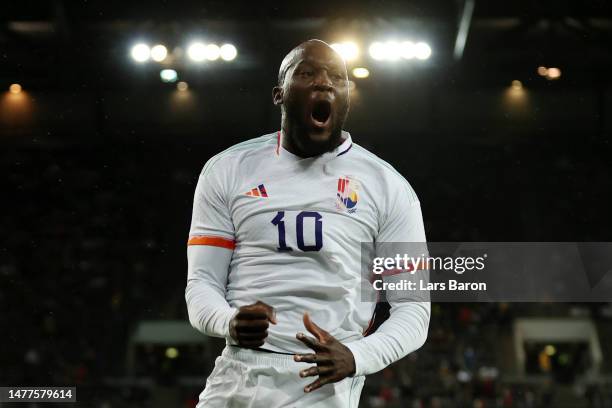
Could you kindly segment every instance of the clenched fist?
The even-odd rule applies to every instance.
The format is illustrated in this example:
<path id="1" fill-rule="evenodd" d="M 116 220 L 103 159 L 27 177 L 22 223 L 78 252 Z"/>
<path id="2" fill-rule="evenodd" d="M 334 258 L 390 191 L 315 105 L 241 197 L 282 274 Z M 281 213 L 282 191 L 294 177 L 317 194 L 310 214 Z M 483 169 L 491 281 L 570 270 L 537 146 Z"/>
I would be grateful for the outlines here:
<path id="1" fill-rule="evenodd" d="M 268 334 L 267 330 L 270 323 L 275 324 L 277 323 L 274 310 L 272 307 L 258 300 L 256 303 L 240 307 L 237 314 L 230 320 L 229 330 L 230 336 L 237 341 L 239 346 L 250 348 L 256 348 L 262 346 Z"/>

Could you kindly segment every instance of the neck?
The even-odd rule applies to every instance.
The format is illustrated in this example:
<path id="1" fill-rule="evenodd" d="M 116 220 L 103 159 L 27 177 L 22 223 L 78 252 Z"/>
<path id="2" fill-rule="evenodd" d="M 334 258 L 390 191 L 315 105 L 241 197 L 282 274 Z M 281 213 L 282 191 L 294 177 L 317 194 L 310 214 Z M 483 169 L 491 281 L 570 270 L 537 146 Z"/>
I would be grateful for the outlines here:
<path id="1" fill-rule="evenodd" d="M 299 131 L 295 125 L 291 125 L 284 117 L 281 124 L 281 146 L 292 154 L 303 158 L 307 158 L 317 156 L 332 150 L 341 145 L 345 141 L 340 137 L 330 146 L 322 150 L 310 150 L 302 146 L 300 146 L 298 133 Z"/>
<path id="2" fill-rule="evenodd" d="M 305 152 L 301 151 L 294 141 L 296 136 L 294 131 L 287 122 L 283 120 L 281 127 L 281 145 L 283 148 L 291 153 L 300 157 L 310 157 Z"/>

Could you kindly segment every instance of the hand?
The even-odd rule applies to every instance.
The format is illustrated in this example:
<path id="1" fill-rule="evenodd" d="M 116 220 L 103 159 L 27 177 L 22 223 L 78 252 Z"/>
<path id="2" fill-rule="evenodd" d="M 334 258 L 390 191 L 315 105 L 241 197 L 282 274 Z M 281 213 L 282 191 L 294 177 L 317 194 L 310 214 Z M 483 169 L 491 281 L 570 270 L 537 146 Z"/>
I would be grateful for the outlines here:
<path id="1" fill-rule="evenodd" d="M 293 359 L 297 362 L 315 363 L 317 365 L 303 370 L 299 372 L 300 377 L 318 376 L 318 379 L 305 387 L 303 391 L 307 393 L 319 388 L 325 384 L 337 382 L 354 374 L 356 368 L 354 358 L 351 351 L 327 332 L 312 322 L 308 314 L 304 313 L 303 319 L 304 325 L 309 332 L 315 336 L 315 339 L 308 337 L 302 333 L 297 333 L 296 338 L 315 351 L 314 354 L 295 354 Z"/>
<path id="2" fill-rule="evenodd" d="M 232 338 L 237 341 L 239 346 L 251 348 L 261 347 L 264 343 L 264 341 L 268 334 L 269 323 L 275 324 L 277 323 L 274 309 L 265 303 L 258 301 L 256 303 L 240 307 L 237 314 L 231 319 L 229 327 L 229 333 Z"/>

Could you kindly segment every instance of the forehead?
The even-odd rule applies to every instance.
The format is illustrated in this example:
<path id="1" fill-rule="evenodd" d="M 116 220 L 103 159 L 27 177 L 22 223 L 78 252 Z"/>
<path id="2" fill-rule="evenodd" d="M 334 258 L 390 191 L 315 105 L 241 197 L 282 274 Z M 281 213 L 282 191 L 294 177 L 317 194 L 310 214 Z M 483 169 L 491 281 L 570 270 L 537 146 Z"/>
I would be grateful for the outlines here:
<path id="1" fill-rule="evenodd" d="M 302 63 L 306 63 L 314 65 L 322 65 L 330 67 L 344 67 L 344 62 L 338 53 L 329 47 L 317 44 L 316 45 L 304 47 L 300 52 L 296 53 L 295 58 L 292 65 L 298 66 Z"/>
<path id="2" fill-rule="evenodd" d="M 279 83 L 283 83 L 286 75 L 296 68 L 303 62 L 312 64 L 316 67 L 323 66 L 328 69 L 330 68 L 342 70 L 346 72 L 346 68 L 342 57 L 326 44 L 315 42 L 305 43 L 295 48 L 288 54 L 284 58 L 279 69 Z"/>

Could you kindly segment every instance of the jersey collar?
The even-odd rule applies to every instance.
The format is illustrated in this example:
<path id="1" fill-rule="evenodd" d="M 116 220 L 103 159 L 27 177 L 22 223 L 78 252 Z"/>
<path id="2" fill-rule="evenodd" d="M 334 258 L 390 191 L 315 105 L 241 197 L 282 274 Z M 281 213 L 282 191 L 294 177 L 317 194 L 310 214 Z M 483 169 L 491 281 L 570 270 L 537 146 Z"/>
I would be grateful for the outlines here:
<path id="1" fill-rule="evenodd" d="M 322 154 L 322 155 L 310 158 L 302 158 L 292 153 L 285 149 L 282 145 L 282 133 L 279 129 L 277 132 L 277 142 L 275 152 L 277 157 L 283 157 L 295 160 L 303 160 L 310 159 L 325 158 L 329 159 L 343 155 L 347 153 L 351 149 L 352 145 L 352 140 L 351 136 L 349 132 L 343 130 L 341 135 L 343 142 L 337 147 L 331 151 Z"/>

